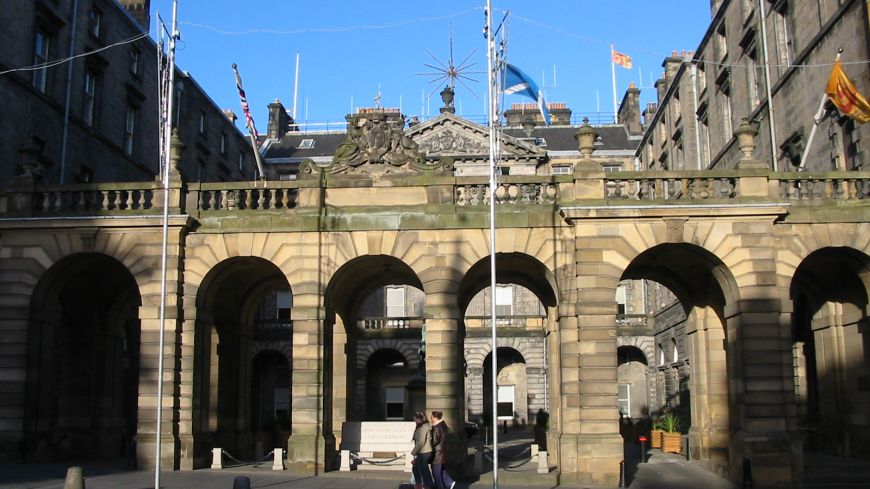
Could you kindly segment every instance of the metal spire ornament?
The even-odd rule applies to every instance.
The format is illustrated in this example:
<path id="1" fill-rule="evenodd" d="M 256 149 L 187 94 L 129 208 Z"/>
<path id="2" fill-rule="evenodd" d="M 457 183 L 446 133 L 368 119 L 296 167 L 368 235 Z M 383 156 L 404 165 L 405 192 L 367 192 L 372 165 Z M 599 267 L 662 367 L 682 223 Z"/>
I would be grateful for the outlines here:
<path id="1" fill-rule="evenodd" d="M 435 93 L 441 86 L 441 84 L 446 82 L 446 87 L 454 91 L 455 87 L 457 81 L 476 98 L 480 98 L 466 81 L 477 83 L 477 80 L 467 75 L 476 74 L 484 74 L 484 71 L 468 71 L 477 63 L 470 60 L 477 51 L 477 49 L 472 49 L 457 65 L 454 61 L 453 32 L 452 22 L 450 26 L 449 49 L 449 57 L 446 63 L 442 61 L 430 50 L 426 48 L 426 52 L 437 64 L 424 63 L 423 65 L 435 71 L 419 73 L 416 75 L 434 77 L 427 83 L 435 85 L 434 89 L 430 92 L 429 96 Z"/>

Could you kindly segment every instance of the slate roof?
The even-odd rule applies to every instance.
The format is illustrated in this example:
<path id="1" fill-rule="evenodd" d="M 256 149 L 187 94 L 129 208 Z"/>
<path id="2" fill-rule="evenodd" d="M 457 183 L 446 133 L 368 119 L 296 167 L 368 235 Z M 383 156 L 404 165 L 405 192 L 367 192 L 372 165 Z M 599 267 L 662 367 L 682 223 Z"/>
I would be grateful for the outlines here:
<path id="1" fill-rule="evenodd" d="M 268 160 L 280 159 L 299 158 L 305 159 L 310 158 L 314 159 L 318 157 L 327 157 L 331 158 L 340 143 L 346 139 L 346 133 L 342 132 L 318 133 L 288 132 L 278 141 L 272 142 L 267 149 L 264 158 Z M 314 139 L 314 148 L 306 149 L 299 148 L 304 139 Z"/>

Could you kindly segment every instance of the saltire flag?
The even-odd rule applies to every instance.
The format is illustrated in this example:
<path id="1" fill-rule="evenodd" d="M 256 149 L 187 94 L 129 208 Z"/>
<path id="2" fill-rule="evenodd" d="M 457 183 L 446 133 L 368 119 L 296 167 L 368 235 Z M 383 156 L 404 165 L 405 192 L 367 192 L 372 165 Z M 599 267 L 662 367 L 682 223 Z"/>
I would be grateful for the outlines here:
<path id="1" fill-rule="evenodd" d="M 232 66 L 235 74 L 235 79 L 241 102 L 241 104 L 247 127 L 254 137 L 257 142 L 259 139 L 259 135 L 252 117 L 249 110 L 249 106 L 247 101 L 245 92 L 243 88 L 241 78 L 235 62 Z"/>
<path id="2" fill-rule="evenodd" d="M 858 122 L 863 123 L 870 121 L 870 103 L 865 99 L 845 73 L 838 58 L 834 64 L 825 89 L 825 93 L 831 101 L 843 115 L 847 116 Z"/>
<path id="3" fill-rule="evenodd" d="M 624 68 L 628 69 L 632 69 L 632 59 L 629 55 L 617 52 L 612 47 L 611 50 L 612 62 Z"/>
<path id="4" fill-rule="evenodd" d="M 550 114 L 544 96 L 543 92 L 539 90 L 532 78 L 527 75 L 516 67 L 506 63 L 502 78 L 502 92 L 505 94 L 519 94 L 530 98 L 536 101 L 542 116 L 547 126 L 551 124 Z"/>

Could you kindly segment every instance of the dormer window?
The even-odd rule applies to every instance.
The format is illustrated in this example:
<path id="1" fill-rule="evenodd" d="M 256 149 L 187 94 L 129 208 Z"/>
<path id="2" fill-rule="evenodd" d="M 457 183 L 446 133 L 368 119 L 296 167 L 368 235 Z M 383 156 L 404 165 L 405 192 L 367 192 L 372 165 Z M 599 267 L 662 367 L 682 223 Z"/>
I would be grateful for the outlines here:
<path id="1" fill-rule="evenodd" d="M 315 146 L 315 140 L 313 139 L 307 138 L 301 140 L 297 148 L 298 149 L 313 149 Z"/>

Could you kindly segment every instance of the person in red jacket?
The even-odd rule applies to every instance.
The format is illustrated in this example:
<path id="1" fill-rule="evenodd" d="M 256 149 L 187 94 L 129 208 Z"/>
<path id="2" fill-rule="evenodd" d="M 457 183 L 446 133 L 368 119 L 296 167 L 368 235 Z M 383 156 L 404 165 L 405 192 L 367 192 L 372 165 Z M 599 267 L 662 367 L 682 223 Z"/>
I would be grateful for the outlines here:
<path id="1" fill-rule="evenodd" d="M 444 414 L 440 411 L 432 411 L 430 420 L 431 426 L 432 443 L 434 454 L 432 470 L 436 489 L 454 489 L 455 481 L 446 470 L 448 447 L 448 438 L 449 428 L 446 423 L 442 418 Z"/>

